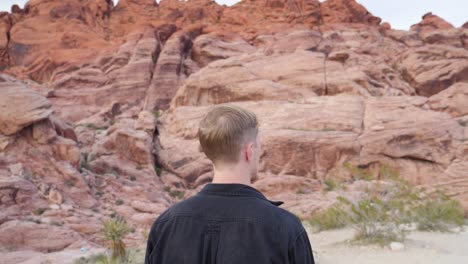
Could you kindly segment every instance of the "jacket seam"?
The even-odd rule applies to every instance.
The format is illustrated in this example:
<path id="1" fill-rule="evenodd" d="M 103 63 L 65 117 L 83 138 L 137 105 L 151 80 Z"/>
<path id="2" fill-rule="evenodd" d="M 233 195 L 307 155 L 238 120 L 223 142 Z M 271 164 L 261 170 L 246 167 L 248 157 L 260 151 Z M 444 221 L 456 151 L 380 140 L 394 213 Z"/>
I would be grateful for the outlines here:
<path id="1" fill-rule="evenodd" d="M 290 251 L 294 246 L 299 237 L 305 233 L 306 231 L 305 229 L 301 229 L 303 230 L 297 235 L 296 236 L 292 241 L 292 242 L 288 250 Z"/>
<path id="2" fill-rule="evenodd" d="M 204 191 L 204 192 L 199 194 L 199 195 L 218 196 L 222 196 L 222 195 L 229 196 L 243 197 L 250 198 L 254 198 L 262 200 L 270 203 L 271 205 L 272 203 L 273 202 L 269 200 L 265 197 L 263 197 L 259 195 L 246 195 L 245 193 L 241 193 L 235 192 L 236 193 L 228 192 L 230 193 L 220 192 L 216 192 Z M 221 194 L 220 195 L 216 195 L 219 194 Z"/>

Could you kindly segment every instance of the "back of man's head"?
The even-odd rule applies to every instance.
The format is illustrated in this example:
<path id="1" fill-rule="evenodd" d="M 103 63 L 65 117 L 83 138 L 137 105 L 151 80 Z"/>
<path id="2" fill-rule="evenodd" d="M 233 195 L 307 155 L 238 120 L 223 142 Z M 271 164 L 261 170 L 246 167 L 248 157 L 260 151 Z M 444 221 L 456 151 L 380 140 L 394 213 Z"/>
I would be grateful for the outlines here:
<path id="1" fill-rule="evenodd" d="M 198 134 L 202 149 L 206 155 L 216 166 L 218 163 L 229 164 L 234 164 L 238 162 L 241 150 L 244 144 L 250 141 L 255 142 L 258 132 L 258 122 L 255 114 L 247 110 L 234 106 L 217 106 L 208 113 L 200 123 Z"/>

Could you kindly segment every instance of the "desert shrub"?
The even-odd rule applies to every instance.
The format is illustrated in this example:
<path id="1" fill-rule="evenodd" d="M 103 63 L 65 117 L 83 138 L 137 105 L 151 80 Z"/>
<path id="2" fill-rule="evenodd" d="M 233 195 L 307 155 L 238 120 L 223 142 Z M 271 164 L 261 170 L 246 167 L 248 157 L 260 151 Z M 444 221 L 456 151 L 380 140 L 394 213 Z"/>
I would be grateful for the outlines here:
<path id="1" fill-rule="evenodd" d="M 344 168 L 350 172 L 354 180 L 372 180 L 373 178 L 372 172 L 367 169 L 358 167 L 353 165 L 350 163 L 345 163 L 344 166 Z"/>
<path id="2" fill-rule="evenodd" d="M 64 224 L 64 222 L 60 221 L 51 221 L 50 224 L 56 226 L 63 226 Z"/>
<path id="3" fill-rule="evenodd" d="M 428 231 L 438 231 L 445 232 L 450 231 L 451 228 L 456 227 L 460 227 L 464 225 L 464 212 L 463 208 L 459 202 L 450 198 L 442 192 L 437 192 L 431 195 L 416 207 L 414 211 L 414 219 L 419 230 Z"/>
<path id="4" fill-rule="evenodd" d="M 79 169 L 81 173 L 87 170 L 92 172 L 93 170 L 89 163 L 90 161 L 89 154 L 87 153 L 83 153 L 82 158 L 80 161 L 80 165 Z"/>
<path id="5" fill-rule="evenodd" d="M 172 197 L 178 199 L 182 199 L 184 197 L 185 193 L 184 191 L 176 190 L 178 189 L 173 189 L 169 186 L 164 186 L 164 191 L 169 193 L 168 194 Z"/>
<path id="6" fill-rule="evenodd" d="M 117 205 L 123 205 L 124 203 L 125 202 L 121 199 L 117 199 L 115 203 Z"/>
<path id="7" fill-rule="evenodd" d="M 306 191 L 302 188 L 300 188 L 296 190 L 296 194 L 302 195 L 300 194 L 306 194 Z"/>
<path id="8" fill-rule="evenodd" d="M 162 169 L 160 167 L 156 167 L 155 169 L 157 176 L 159 176 L 160 177 L 162 173 Z"/>
<path id="9" fill-rule="evenodd" d="M 371 188 L 366 188 L 363 197 L 354 203 L 342 197 L 338 200 L 348 206 L 350 220 L 356 232 L 353 242 L 378 244 L 383 246 L 393 241 L 400 241 L 404 240 L 407 232 L 403 225 L 413 222 L 413 210 L 422 200 L 419 194 L 419 191 L 406 181 L 402 180 L 398 180 L 388 184 L 374 183 Z"/>
<path id="10" fill-rule="evenodd" d="M 157 119 L 161 116 L 161 112 L 159 110 L 155 110 L 153 113 L 153 114 L 155 118 L 156 119 Z"/>
<path id="11" fill-rule="evenodd" d="M 328 192 L 331 191 L 338 189 L 341 189 L 346 190 L 346 186 L 345 186 L 344 182 L 338 180 L 338 181 L 335 180 L 331 178 L 327 179 L 326 178 L 323 182 L 324 186 L 324 191 Z"/>
<path id="12" fill-rule="evenodd" d="M 423 189 L 417 188 L 406 181 L 400 179 L 392 182 L 383 184 L 378 182 L 372 184 L 371 188 L 367 187 L 364 191 L 363 196 L 358 201 L 352 201 L 340 196 L 337 203 L 328 209 L 314 216 L 309 220 L 312 225 L 320 230 L 336 229 L 349 225 L 356 230 L 354 242 L 361 243 L 374 243 L 384 245 L 394 241 L 403 241 L 408 231 L 405 225 L 415 223 L 420 230 L 443 231 L 448 231 L 453 227 L 460 227 L 464 225 L 464 212 L 459 202 L 452 199 L 440 191 L 428 195 Z M 396 176 L 392 172 L 390 176 Z"/>
<path id="13" fill-rule="evenodd" d="M 367 197 L 355 203 L 351 203 L 343 198 L 344 202 L 349 205 L 349 219 L 356 231 L 354 241 L 360 243 L 367 243 L 378 244 L 383 246 L 393 241 L 400 241 L 404 239 L 405 235 L 405 231 L 399 226 L 405 222 L 404 212 L 397 209 L 390 207 L 390 201 L 386 201 L 374 196 Z"/>
<path id="14" fill-rule="evenodd" d="M 84 124 L 85 127 L 95 130 L 105 130 L 109 128 L 109 126 L 108 125 L 100 126 L 96 124 L 92 123 L 88 123 Z"/>
<path id="15" fill-rule="evenodd" d="M 313 216 L 309 219 L 309 223 L 318 231 L 337 229 L 345 227 L 350 224 L 350 220 L 349 216 L 347 212 L 339 202 L 331 207 Z"/>
<path id="16" fill-rule="evenodd" d="M 74 180 L 70 179 L 67 179 L 65 182 L 66 185 L 70 188 L 75 186 L 75 184 Z"/>
<path id="17" fill-rule="evenodd" d="M 331 191 L 335 189 L 336 189 L 337 185 L 335 181 L 332 179 L 328 179 L 324 180 L 325 187 L 325 191 Z"/>
<path id="18" fill-rule="evenodd" d="M 173 189 L 175 190 L 171 190 L 169 193 L 170 196 L 177 199 L 182 199 L 184 197 L 185 193 L 185 192 L 179 190 Z"/>
<path id="19" fill-rule="evenodd" d="M 36 215 L 41 215 L 48 209 L 46 208 L 38 208 L 36 209 L 32 212 Z"/>
<path id="20" fill-rule="evenodd" d="M 396 180 L 394 181 L 399 180 L 400 176 L 400 174 L 399 170 L 396 169 L 389 166 L 385 164 L 384 164 L 380 166 L 379 171 L 379 175 L 381 179 Z"/>
<path id="21" fill-rule="evenodd" d="M 101 233 L 103 237 L 108 243 L 109 247 L 111 251 L 111 260 L 125 261 L 126 256 L 127 256 L 125 244 L 122 239 L 131 231 L 129 227 L 125 220 L 121 217 L 116 217 L 115 219 L 111 219 L 103 223 L 103 228 L 101 229 Z"/>

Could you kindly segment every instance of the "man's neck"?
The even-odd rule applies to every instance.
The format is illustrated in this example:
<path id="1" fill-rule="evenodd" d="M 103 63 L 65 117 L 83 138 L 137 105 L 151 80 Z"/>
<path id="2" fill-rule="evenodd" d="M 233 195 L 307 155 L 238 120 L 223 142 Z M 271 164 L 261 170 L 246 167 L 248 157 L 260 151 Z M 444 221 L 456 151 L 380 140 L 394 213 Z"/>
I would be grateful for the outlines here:
<path id="1" fill-rule="evenodd" d="M 236 166 L 224 166 L 218 170 L 215 166 L 214 169 L 214 176 L 212 182 L 213 183 L 229 184 L 229 183 L 233 184 L 234 183 L 247 185 L 251 185 L 251 180 L 249 174 L 244 170 Z"/>

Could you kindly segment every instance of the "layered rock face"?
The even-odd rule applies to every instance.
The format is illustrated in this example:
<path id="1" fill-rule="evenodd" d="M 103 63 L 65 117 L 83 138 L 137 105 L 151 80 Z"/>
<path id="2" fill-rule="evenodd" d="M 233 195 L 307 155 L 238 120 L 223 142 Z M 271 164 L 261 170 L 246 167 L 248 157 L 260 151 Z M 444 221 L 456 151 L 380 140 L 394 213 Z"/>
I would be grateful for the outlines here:
<path id="1" fill-rule="evenodd" d="M 141 235 L 161 212 L 175 202 L 195 193 L 213 177 L 212 165 L 200 150 L 197 135 L 198 123 L 213 105 L 235 104 L 255 112 L 261 123 L 262 154 L 258 181 L 253 184 L 272 199 L 285 200 L 284 207 L 303 217 L 332 204 L 340 193 L 336 191 L 322 193 L 325 181 L 332 179 L 349 183 L 348 195 L 360 193 L 358 172 L 364 171 L 376 179 L 385 180 L 390 171 L 398 172 L 399 176 L 430 189 L 444 189 L 468 208 L 468 29 L 454 27 L 435 15 L 429 14 L 409 31 L 394 30 L 354 1 L 330 0 L 322 3 L 318 1 L 243 1 L 231 7 L 221 6 L 210 0 L 162 0 L 159 5 L 150 0 L 120 0 L 117 7 L 109 0 L 65 1 L 35 0 L 27 3 L 24 9 L 13 7 L 13 13 L 0 13 L 0 230 L 0 250 L 19 250 L 54 251 L 77 246 L 76 241 L 100 242 L 98 231 L 103 220 L 120 214 L 138 231 L 128 237 L 130 245 L 139 243 L 145 238 Z M 47 229 L 58 242 L 44 246 L 40 239 L 29 240 L 22 236 L 12 242 L 6 238 L 19 230 L 30 230 L 33 237 L 43 236 Z"/>

